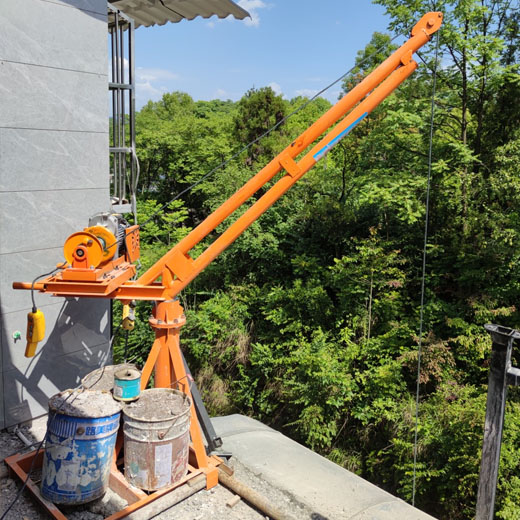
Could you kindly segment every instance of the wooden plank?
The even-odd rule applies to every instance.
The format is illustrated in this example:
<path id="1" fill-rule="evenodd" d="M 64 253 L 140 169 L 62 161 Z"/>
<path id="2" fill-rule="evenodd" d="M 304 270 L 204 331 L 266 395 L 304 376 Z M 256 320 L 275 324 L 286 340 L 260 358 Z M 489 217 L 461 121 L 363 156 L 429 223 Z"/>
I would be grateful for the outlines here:
<path id="1" fill-rule="evenodd" d="M 189 473 L 181 480 L 173 485 L 157 491 L 145 497 L 108 517 L 104 520 L 118 520 L 132 514 L 132 520 L 134 519 L 135 512 L 176 489 L 185 484 L 191 479 L 194 478 L 203 472 L 199 470 L 195 470 L 195 473 Z M 201 485 L 204 488 L 205 478 Z M 190 489 L 197 489 L 187 486 L 185 486 Z"/>
<path id="2" fill-rule="evenodd" d="M 133 504 L 138 501 L 147 497 L 148 495 L 141 490 L 129 484 L 119 470 L 112 467 L 109 478 L 109 488 L 129 503 L 127 504 Z"/>

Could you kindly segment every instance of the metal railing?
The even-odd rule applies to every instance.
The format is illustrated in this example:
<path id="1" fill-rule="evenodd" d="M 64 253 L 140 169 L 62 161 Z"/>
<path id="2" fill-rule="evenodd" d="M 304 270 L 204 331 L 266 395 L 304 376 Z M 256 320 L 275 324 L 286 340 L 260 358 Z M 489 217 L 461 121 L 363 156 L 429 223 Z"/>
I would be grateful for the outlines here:
<path id="1" fill-rule="evenodd" d="M 112 207 L 113 211 L 120 213 L 135 212 L 135 194 L 137 179 L 137 160 L 135 150 L 135 82 L 134 41 L 134 21 L 108 3 L 108 33 L 109 79 L 110 124 L 109 137 L 110 169 L 110 190 Z"/>

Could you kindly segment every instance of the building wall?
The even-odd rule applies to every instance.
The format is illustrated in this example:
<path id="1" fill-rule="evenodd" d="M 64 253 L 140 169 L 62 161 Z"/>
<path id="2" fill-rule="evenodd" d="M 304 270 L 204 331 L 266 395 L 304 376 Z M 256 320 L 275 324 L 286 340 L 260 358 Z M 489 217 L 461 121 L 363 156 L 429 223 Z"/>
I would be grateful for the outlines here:
<path id="1" fill-rule="evenodd" d="M 109 210 L 108 144 L 107 11 L 106 0 L 1 0 L 0 17 L 0 376 L 0 429 L 46 413 L 48 397 L 61 390 L 75 386 L 86 373 L 107 362 L 110 327 L 109 302 L 100 300 L 66 299 L 35 293 L 36 303 L 46 316 L 46 338 L 39 346 L 35 358 L 24 358 L 26 317 L 31 307 L 30 291 L 14 291 L 11 287 L 12 281 L 31 281 L 63 261 L 62 246 L 68 235 L 88 225 L 88 217 L 96 212 Z M 15 342 L 12 334 L 21 331 L 22 339 Z"/>

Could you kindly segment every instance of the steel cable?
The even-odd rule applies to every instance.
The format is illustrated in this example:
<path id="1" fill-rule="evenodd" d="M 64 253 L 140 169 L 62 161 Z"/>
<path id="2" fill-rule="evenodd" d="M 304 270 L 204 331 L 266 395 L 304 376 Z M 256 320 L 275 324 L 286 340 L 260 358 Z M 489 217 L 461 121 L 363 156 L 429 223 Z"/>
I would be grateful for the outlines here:
<path id="1" fill-rule="evenodd" d="M 433 74 L 433 81 L 431 103 L 429 140 L 428 165 L 425 210 L 424 242 L 423 246 L 420 309 L 419 340 L 418 346 L 415 414 L 414 444 L 413 457 L 412 499 L 412 505 L 415 506 L 417 462 L 417 453 L 418 435 L 419 415 L 420 385 L 422 347 L 422 342 L 424 315 L 424 306 L 426 266 L 429 214 L 431 179 L 432 162 L 433 140 L 436 84 L 438 60 L 439 40 L 439 36 L 440 30 L 436 35 L 435 64 Z"/>

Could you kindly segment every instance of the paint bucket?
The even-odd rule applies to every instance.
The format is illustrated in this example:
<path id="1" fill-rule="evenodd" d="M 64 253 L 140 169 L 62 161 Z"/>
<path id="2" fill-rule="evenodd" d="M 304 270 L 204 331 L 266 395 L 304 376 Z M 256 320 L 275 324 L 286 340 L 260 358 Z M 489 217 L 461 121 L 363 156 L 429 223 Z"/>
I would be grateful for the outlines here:
<path id="1" fill-rule="evenodd" d="M 137 369 L 128 367 L 117 371 L 114 374 L 113 398 L 118 400 L 127 402 L 139 399 L 141 378 L 141 373 Z"/>
<path id="2" fill-rule="evenodd" d="M 91 390 L 112 391 L 114 384 L 114 373 L 126 368 L 137 369 L 134 365 L 127 363 L 117 365 L 108 365 L 97 369 L 87 374 L 81 381 L 84 388 Z"/>
<path id="3" fill-rule="evenodd" d="M 166 487 L 177 482 L 186 475 L 188 467 L 190 416 L 191 399 L 181 391 L 165 388 L 156 388 L 142 391 L 139 400 L 123 407 L 125 466 L 125 477 L 129 483 L 144 490 L 152 491 Z"/>
<path id="4" fill-rule="evenodd" d="M 86 503 L 102 496 L 107 489 L 110 470 L 120 418 L 120 404 L 114 401 L 110 393 L 98 391 L 67 390 L 50 398 L 45 452 L 43 458 L 41 492 L 43 496 L 54 503 L 73 505 Z"/>

